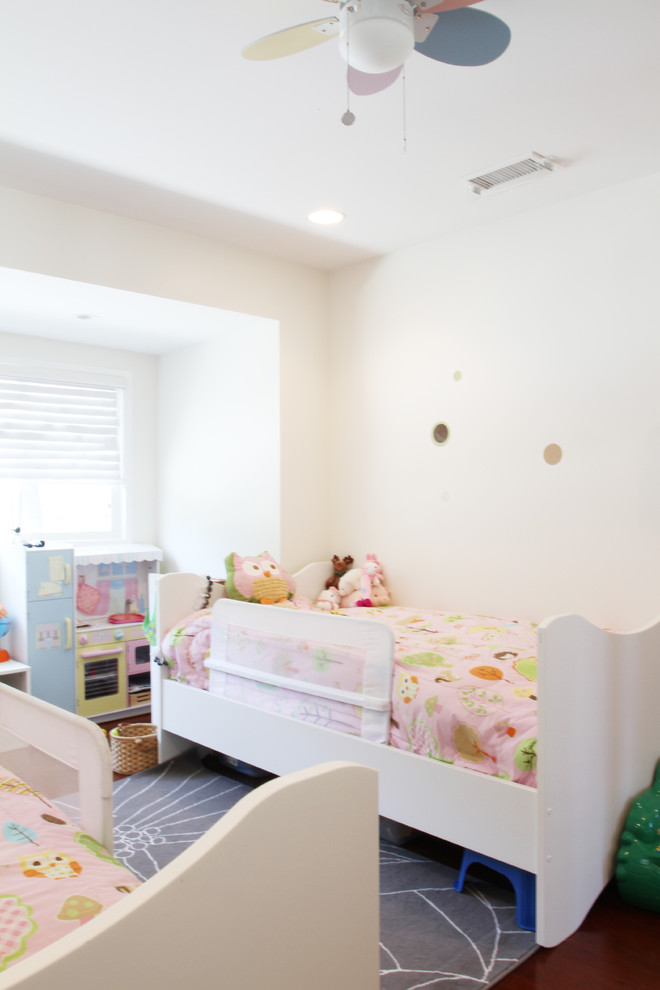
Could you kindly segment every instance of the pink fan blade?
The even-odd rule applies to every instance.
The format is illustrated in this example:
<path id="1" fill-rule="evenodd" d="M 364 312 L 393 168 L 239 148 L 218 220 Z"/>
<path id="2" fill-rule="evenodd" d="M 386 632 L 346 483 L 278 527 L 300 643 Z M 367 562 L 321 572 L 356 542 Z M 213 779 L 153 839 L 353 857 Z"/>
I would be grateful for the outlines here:
<path id="1" fill-rule="evenodd" d="M 349 66 L 348 71 L 348 82 L 351 92 L 358 96 L 371 95 L 381 91 L 387 88 L 394 83 L 401 73 L 403 66 L 399 66 L 384 73 L 374 74 L 362 72 L 354 68 Z"/>
<path id="2" fill-rule="evenodd" d="M 443 0 L 443 2 L 436 2 L 436 0 L 419 0 L 416 6 L 420 13 L 439 13 L 464 7 L 469 6 L 482 1 L 483 0 Z"/>

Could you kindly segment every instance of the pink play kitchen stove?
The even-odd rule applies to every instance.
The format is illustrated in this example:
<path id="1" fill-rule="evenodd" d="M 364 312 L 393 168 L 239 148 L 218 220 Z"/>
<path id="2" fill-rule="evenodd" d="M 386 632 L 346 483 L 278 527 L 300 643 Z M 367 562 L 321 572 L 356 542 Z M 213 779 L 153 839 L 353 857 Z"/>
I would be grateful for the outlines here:
<path id="1" fill-rule="evenodd" d="M 129 709 L 134 713 L 148 709 L 150 704 L 150 648 L 143 626 L 148 600 L 148 574 L 158 572 L 159 556 L 151 547 L 149 555 L 136 548 L 122 550 L 88 552 L 76 560 L 76 688 L 78 713 L 85 716 L 100 716 Z"/>

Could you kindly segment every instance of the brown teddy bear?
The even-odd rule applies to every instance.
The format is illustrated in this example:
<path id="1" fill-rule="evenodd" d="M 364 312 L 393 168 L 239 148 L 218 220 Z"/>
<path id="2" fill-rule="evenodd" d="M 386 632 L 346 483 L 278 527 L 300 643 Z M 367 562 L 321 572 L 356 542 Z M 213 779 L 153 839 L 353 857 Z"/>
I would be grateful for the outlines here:
<path id="1" fill-rule="evenodd" d="M 333 576 L 327 579 L 325 586 L 326 590 L 332 587 L 337 587 L 341 576 L 347 572 L 354 562 L 354 558 L 351 556 L 345 556 L 342 561 L 337 555 L 333 555 L 332 561 L 333 571 Z"/>

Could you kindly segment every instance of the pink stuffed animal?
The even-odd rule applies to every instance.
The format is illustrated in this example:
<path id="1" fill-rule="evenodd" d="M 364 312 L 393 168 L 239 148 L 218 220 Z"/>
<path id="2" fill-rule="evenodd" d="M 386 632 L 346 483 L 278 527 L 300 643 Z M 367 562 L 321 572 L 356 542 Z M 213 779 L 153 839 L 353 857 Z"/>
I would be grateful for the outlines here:
<path id="1" fill-rule="evenodd" d="M 363 583 L 362 587 L 365 593 L 365 597 L 371 597 L 372 584 L 377 579 L 382 580 L 383 571 L 382 567 L 375 554 L 367 554 L 366 560 L 362 567 Z"/>
<path id="2" fill-rule="evenodd" d="M 372 592 L 371 599 L 373 607 L 383 607 L 391 604 L 390 592 L 380 578 L 377 575 L 372 581 Z"/>
<path id="3" fill-rule="evenodd" d="M 341 597 L 341 607 L 370 607 L 373 603 L 374 583 L 378 590 L 378 596 L 381 603 L 386 590 L 382 582 L 383 573 L 382 567 L 375 554 L 367 554 L 365 562 L 361 568 L 354 568 L 350 570 L 339 579 L 338 587 Z"/>

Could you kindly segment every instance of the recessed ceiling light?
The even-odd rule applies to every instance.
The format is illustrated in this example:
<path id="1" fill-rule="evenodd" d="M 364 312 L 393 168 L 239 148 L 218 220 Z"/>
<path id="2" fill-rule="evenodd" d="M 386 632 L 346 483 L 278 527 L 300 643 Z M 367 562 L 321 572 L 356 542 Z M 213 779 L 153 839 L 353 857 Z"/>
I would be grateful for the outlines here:
<path id="1" fill-rule="evenodd" d="M 329 225 L 338 223 L 344 220 L 344 215 L 342 212 L 332 209 L 320 209 L 309 213 L 307 219 L 311 222 L 323 225 Z"/>

